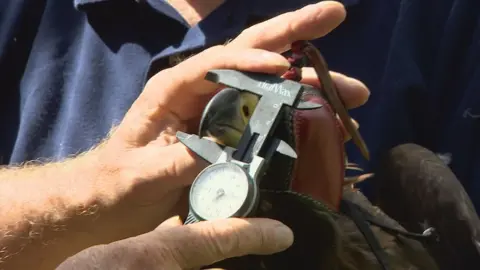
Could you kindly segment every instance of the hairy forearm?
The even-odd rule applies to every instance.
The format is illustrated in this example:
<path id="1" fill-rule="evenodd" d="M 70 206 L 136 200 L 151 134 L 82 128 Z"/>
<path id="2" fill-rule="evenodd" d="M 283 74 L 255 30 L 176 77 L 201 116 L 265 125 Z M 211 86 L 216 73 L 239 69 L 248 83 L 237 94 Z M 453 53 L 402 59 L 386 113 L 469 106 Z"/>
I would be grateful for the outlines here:
<path id="1" fill-rule="evenodd" d="M 101 163 L 96 154 L 92 152 L 67 161 L 42 165 L 28 165 L 20 167 L 0 169 L 0 269 L 52 269 L 66 257 L 89 246 L 108 241 L 116 236 L 109 235 L 108 228 L 102 230 L 110 208 L 115 204 L 116 196 L 112 191 L 116 189 L 101 183 L 109 183 L 100 178 L 108 176 L 103 171 Z"/>

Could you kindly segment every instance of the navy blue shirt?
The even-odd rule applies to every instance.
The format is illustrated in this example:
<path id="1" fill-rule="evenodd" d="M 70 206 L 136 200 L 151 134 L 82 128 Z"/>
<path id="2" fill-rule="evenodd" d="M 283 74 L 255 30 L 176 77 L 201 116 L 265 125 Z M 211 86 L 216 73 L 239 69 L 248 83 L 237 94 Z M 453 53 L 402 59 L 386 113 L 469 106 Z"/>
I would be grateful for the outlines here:
<path id="1" fill-rule="evenodd" d="M 1 0 L 0 5 L 0 112 L 0 160 L 2 164 L 15 164 L 34 159 L 56 160 L 87 150 L 104 138 L 113 125 L 118 124 L 151 75 L 169 66 L 169 57 L 178 53 L 186 53 L 220 43 L 239 34 L 253 20 L 268 18 L 318 1 L 312 0 L 228 0 L 195 27 L 189 27 L 176 11 L 162 0 Z M 361 130 L 373 155 L 372 162 L 366 163 L 350 143 L 347 148 L 351 160 L 360 164 L 368 170 L 374 168 L 379 153 L 402 142 L 415 142 L 451 158 L 450 165 L 480 208 L 480 150 L 476 139 L 480 134 L 480 95 L 474 93 L 480 88 L 479 59 L 479 28 L 480 0 L 344 0 L 348 13 L 346 22 L 326 37 L 314 42 L 322 51 L 332 69 L 360 79 L 373 91 L 370 100 L 364 107 L 352 111 L 352 115 L 360 122 Z M 368 195 L 368 183 L 364 188 Z"/>

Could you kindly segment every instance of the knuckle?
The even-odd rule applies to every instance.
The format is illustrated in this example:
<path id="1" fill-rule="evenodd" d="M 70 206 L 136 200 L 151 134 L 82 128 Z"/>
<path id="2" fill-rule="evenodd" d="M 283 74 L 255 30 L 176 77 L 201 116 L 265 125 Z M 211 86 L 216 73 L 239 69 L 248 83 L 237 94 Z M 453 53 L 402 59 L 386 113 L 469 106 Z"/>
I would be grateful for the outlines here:
<path id="1" fill-rule="evenodd" d="M 178 260 L 180 259 L 179 254 L 182 254 L 176 249 L 172 249 L 170 245 L 158 244 L 153 252 L 149 252 L 149 256 L 153 258 L 151 261 L 150 265 L 145 265 L 137 267 L 131 269 L 165 269 L 180 270 L 179 265 L 181 265 Z M 186 258 L 181 258 L 184 260 Z"/>
<path id="2" fill-rule="evenodd" d="M 243 225 L 239 225 L 238 220 L 226 220 L 225 226 L 219 227 L 212 227 L 212 238 L 215 251 L 225 256 L 240 256 L 255 253 L 265 249 L 269 243 L 268 239 L 273 239 L 273 236 L 270 236 L 269 230 L 264 229 L 263 227 L 252 224 L 246 221 Z"/>
<path id="3" fill-rule="evenodd" d="M 241 239 L 239 231 L 227 221 L 224 226 L 209 226 L 207 233 L 209 241 L 208 245 L 209 245 L 213 254 L 223 256 L 227 256 L 235 252 L 240 249 L 241 245 Z"/>
<path id="4" fill-rule="evenodd" d="M 164 248 L 166 247 L 163 251 L 165 261 L 170 261 L 174 264 L 179 265 L 183 265 L 188 262 L 194 262 L 197 257 L 203 256 L 204 251 L 205 252 L 203 244 L 198 242 L 197 239 L 192 232 L 186 230 L 182 232 L 181 238 L 177 238 L 174 234 L 169 235 L 162 239 Z M 193 238 L 196 241 L 192 241 Z"/>
<path id="5" fill-rule="evenodd" d="M 258 30 L 261 26 L 260 24 L 256 24 L 241 31 L 241 32 L 237 38 L 238 39 L 244 38 L 245 36 L 249 36 L 254 34 L 254 33 L 258 32 Z"/>
<path id="6" fill-rule="evenodd" d="M 295 11 L 290 11 L 266 21 L 253 25 L 248 28 L 243 30 L 238 37 L 242 39 L 244 38 L 252 40 L 257 38 L 257 36 L 261 36 L 266 33 L 275 32 L 276 29 L 281 28 L 281 24 L 282 24 L 286 21 L 290 22 L 291 21 L 295 21 Z"/>
<path id="7" fill-rule="evenodd" d="M 178 70 L 174 67 L 170 67 L 163 70 L 155 74 L 147 80 L 142 95 L 148 94 L 151 92 L 157 92 L 165 83 L 166 82 L 173 80 L 178 81 L 178 76 L 176 70 Z"/>
<path id="8" fill-rule="evenodd" d="M 273 238 L 274 238 L 271 232 L 271 230 L 266 229 L 260 226 L 255 226 L 255 231 L 254 229 L 255 235 L 256 240 L 257 238 L 256 249 L 259 251 L 266 250 L 264 249 L 269 248 L 269 246 L 272 242 Z"/>
<path id="9" fill-rule="evenodd" d="M 294 20 L 290 20 L 286 23 L 284 31 L 284 35 L 288 38 L 288 42 L 290 43 L 296 40 L 297 32 L 297 25 Z"/>
<path id="10" fill-rule="evenodd" d="M 159 261 L 158 258 L 159 253 L 155 252 L 151 252 L 152 248 L 141 241 L 127 240 L 127 242 L 121 244 L 116 246 L 115 251 L 110 253 L 111 259 L 114 261 L 122 261 L 126 264 L 136 269 L 147 269 L 145 268 L 155 269 L 151 267 L 155 266 L 157 261 Z M 129 260 L 125 262 L 124 260 Z M 130 255 L 127 257 L 126 255 Z"/>
<path id="11" fill-rule="evenodd" d="M 214 55 L 224 50 L 225 48 L 225 46 L 223 45 L 217 45 L 210 47 L 203 51 L 208 54 L 212 54 Z"/>
<path id="12" fill-rule="evenodd" d="M 204 51 L 205 55 L 204 56 L 210 60 L 210 63 L 213 63 L 214 66 L 224 66 L 229 62 L 231 57 L 228 55 L 230 50 L 227 50 L 227 47 L 223 45 L 217 45 L 212 47 L 211 47 Z"/>
<path id="13" fill-rule="evenodd" d="M 237 231 L 230 226 L 223 224 L 206 222 L 194 229 L 191 227 L 184 227 L 181 231 L 181 237 L 176 237 L 172 234 L 162 239 L 164 245 L 170 247 L 164 252 L 166 260 L 185 268 L 189 268 L 200 265 L 209 264 L 215 261 L 222 260 L 237 255 L 237 251 L 240 237 L 238 236 Z M 161 264 L 165 265 L 165 261 Z"/>

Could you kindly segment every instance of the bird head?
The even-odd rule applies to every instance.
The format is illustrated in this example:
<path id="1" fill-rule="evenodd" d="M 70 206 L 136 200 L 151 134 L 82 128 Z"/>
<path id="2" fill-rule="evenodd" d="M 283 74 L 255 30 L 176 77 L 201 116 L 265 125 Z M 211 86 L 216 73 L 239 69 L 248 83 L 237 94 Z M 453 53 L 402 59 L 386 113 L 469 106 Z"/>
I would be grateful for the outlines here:
<path id="1" fill-rule="evenodd" d="M 200 125 L 199 135 L 202 137 L 207 137 L 221 144 L 232 147 L 237 147 L 242 135 L 246 128 L 255 108 L 260 98 L 256 95 L 246 91 L 242 91 L 232 88 L 225 88 L 212 98 L 205 108 Z"/>

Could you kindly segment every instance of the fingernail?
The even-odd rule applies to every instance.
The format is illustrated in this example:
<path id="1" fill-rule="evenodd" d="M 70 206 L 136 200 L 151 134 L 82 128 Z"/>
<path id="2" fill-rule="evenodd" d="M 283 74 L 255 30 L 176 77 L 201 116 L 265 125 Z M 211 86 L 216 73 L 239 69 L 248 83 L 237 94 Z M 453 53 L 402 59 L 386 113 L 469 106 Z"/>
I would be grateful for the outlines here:
<path id="1" fill-rule="evenodd" d="M 348 100 L 348 108 L 354 108 L 360 106 L 364 104 L 368 101 L 370 94 L 369 89 L 361 81 L 342 75 L 338 75 L 340 76 L 335 76 L 335 82 L 338 89 L 342 89 L 342 98 Z"/>
<path id="2" fill-rule="evenodd" d="M 365 84 L 358 80 L 353 78 L 347 78 L 348 84 L 352 87 L 362 88 L 368 96 L 370 96 L 370 92 L 368 88 L 367 88 Z"/>
<path id="3" fill-rule="evenodd" d="M 175 221 L 182 222 L 181 218 L 178 214 L 176 217 L 175 215 L 172 219 L 172 221 Z"/>
<path id="4" fill-rule="evenodd" d="M 289 247 L 293 244 L 294 236 L 292 230 L 286 226 L 282 224 L 278 224 L 280 225 L 275 226 L 273 230 L 274 230 L 275 242 L 277 243 L 277 247 L 282 250 L 285 249 Z"/>
<path id="5" fill-rule="evenodd" d="M 171 223 L 178 222 L 180 220 L 180 216 L 178 215 L 176 216 L 174 216 L 169 218 L 164 221 L 164 223 Z"/>
<path id="6" fill-rule="evenodd" d="M 158 229 L 166 229 L 176 227 L 182 225 L 183 223 L 179 215 L 172 217 L 166 220 L 160 224 L 157 228 Z"/>
<path id="7" fill-rule="evenodd" d="M 318 5 L 323 7 L 334 6 L 340 6 L 344 7 L 344 6 L 341 2 L 335 1 L 323 1 L 318 4 Z"/>

